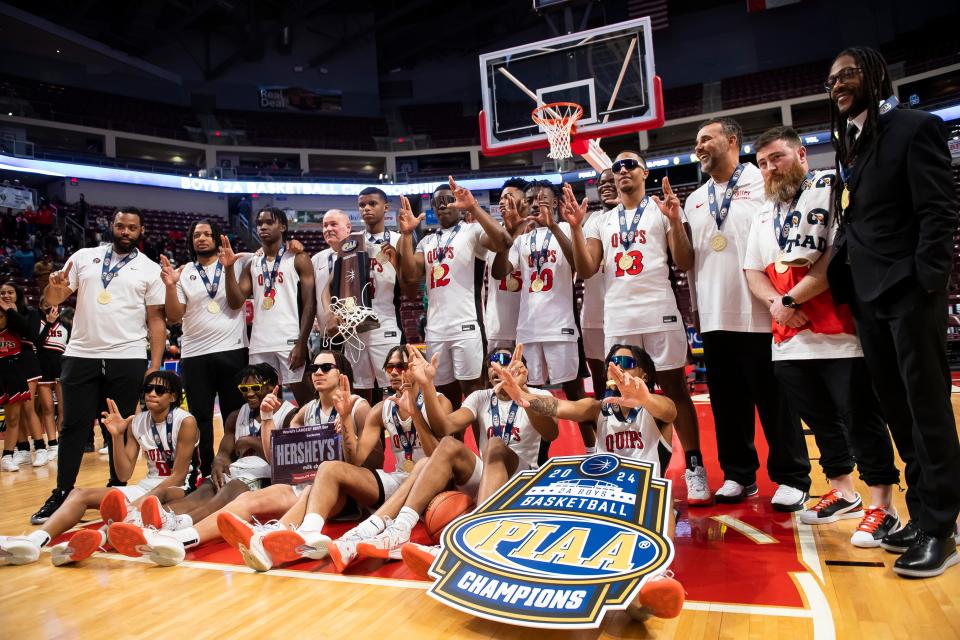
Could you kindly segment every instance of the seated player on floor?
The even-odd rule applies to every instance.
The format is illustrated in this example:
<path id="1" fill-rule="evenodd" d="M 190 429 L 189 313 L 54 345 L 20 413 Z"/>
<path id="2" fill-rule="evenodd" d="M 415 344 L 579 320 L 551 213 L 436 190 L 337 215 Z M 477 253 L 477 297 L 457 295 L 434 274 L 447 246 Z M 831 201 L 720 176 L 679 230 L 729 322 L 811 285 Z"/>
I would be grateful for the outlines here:
<path id="1" fill-rule="evenodd" d="M 161 530 L 174 530 L 189 527 L 226 505 L 241 494 L 270 485 L 270 467 L 264 456 L 260 430 L 260 405 L 264 397 L 279 384 L 277 372 L 268 364 L 262 363 L 244 367 L 237 374 L 238 388 L 247 403 L 227 416 L 217 455 L 213 462 L 211 473 L 196 490 L 179 499 L 164 502 L 157 496 L 148 496 L 140 506 L 139 513 L 128 508 L 128 502 L 121 490 L 110 491 L 100 504 L 101 517 L 106 524 L 128 521 Z M 285 401 L 274 414 L 275 422 L 287 427 L 296 413 L 296 407 Z"/>
<path id="2" fill-rule="evenodd" d="M 114 463 L 118 478 L 126 482 L 133 474 L 141 448 L 145 451 L 147 462 L 147 476 L 137 484 L 115 488 L 74 488 L 63 504 L 44 524 L 41 529 L 23 537 L 0 537 L 0 564 L 26 564 L 38 560 L 40 549 L 52 539 L 79 523 L 88 508 L 97 507 L 109 492 L 117 491 L 136 508 L 153 495 L 162 501 L 182 498 L 186 493 L 186 485 L 199 435 L 194 417 L 179 407 L 182 400 L 182 382 L 174 372 L 156 371 L 147 375 L 142 389 L 147 411 L 124 418 L 113 400 L 107 399 L 108 411 L 103 413 L 105 426 L 113 439 Z M 106 523 L 99 530 L 81 529 L 68 540 L 51 548 L 53 565 L 59 566 L 87 558 L 107 541 Z M 133 437 L 124 438 L 128 430 Z"/>
<path id="3" fill-rule="evenodd" d="M 535 394 L 523 389 L 522 381 L 515 379 L 514 371 L 502 370 L 503 384 L 498 388 L 526 409 L 528 414 L 537 413 L 556 419 L 579 421 L 597 421 L 597 449 L 599 453 L 613 453 L 625 458 L 650 462 L 655 465 L 655 475 L 662 477 L 669 464 L 672 451 L 673 422 L 677 414 L 674 402 L 664 395 L 653 393 L 656 381 L 656 369 L 652 359 L 644 350 L 632 345 L 614 344 L 607 355 L 608 389 L 602 401 L 590 398 L 571 401 Z M 682 586 L 665 572 L 648 580 L 628 610 L 630 615 L 640 620 L 651 615 L 670 619 L 679 615 L 685 597 Z M 676 522 L 670 517 L 671 536 Z"/>
<path id="4" fill-rule="evenodd" d="M 251 525 L 228 512 L 221 514 L 221 530 L 229 528 L 236 532 L 230 537 L 240 540 L 247 550 L 243 555 L 247 565 L 259 571 L 269 570 L 274 565 L 303 558 L 322 559 L 330 553 L 335 564 L 341 564 L 343 543 L 365 539 L 382 531 L 388 518 L 374 514 L 340 537 L 335 551 L 331 546 L 332 540 L 321 532 L 326 519 L 339 513 L 350 499 L 363 509 L 378 509 L 400 489 L 419 463 L 432 453 L 438 443 L 425 417 L 423 394 L 407 373 L 407 349 L 417 352 L 415 348 L 398 345 L 389 350 L 383 367 L 389 378 L 390 388 L 395 394 L 378 403 L 368 414 L 359 437 L 349 428 L 342 429 L 345 461 L 325 461 L 318 468 L 311 492 L 302 494 L 293 511 L 305 514 L 299 526 L 289 529 L 255 532 Z M 385 437 L 390 444 L 397 464 L 394 472 L 371 468 L 373 463 L 382 468 L 383 459 L 381 445 Z M 436 399 L 443 415 L 453 410 L 449 400 L 441 395 Z"/>
<path id="5" fill-rule="evenodd" d="M 118 551 L 132 557 L 145 556 L 153 562 L 164 566 L 178 563 L 183 560 L 186 549 L 220 538 L 221 533 L 218 527 L 218 516 L 227 511 L 243 520 L 249 520 L 256 516 L 283 516 L 279 522 L 260 526 L 268 528 L 279 528 L 288 522 L 299 522 L 303 516 L 303 512 L 291 511 L 301 494 L 308 491 L 312 485 L 312 481 L 298 485 L 274 484 L 262 489 L 244 493 L 224 507 L 190 527 L 173 531 L 158 531 L 140 528 L 133 523 L 113 523 L 109 531 L 111 542 Z M 351 373 L 350 365 L 342 354 L 322 350 L 311 365 L 307 365 L 317 397 L 299 410 L 290 422 L 291 428 L 308 424 L 324 424 L 340 430 L 345 422 L 339 416 L 347 415 L 353 424 L 362 424 L 370 406 L 359 397 L 350 393 L 349 377 Z M 262 446 L 267 460 L 271 460 L 270 434 L 277 426 L 275 421 L 283 405 L 276 389 L 264 397 L 260 409 Z M 236 540 L 227 537 L 227 542 L 237 547 Z"/>
<path id="6" fill-rule="evenodd" d="M 518 471 L 536 468 L 541 440 L 552 441 L 559 435 L 556 419 L 536 412 L 524 410 L 504 392 L 495 392 L 493 387 L 501 382 L 500 370 L 492 365 L 510 366 L 516 382 L 533 397 L 551 396 L 548 391 L 525 388 L 527 371 L 522 354 L 522 345 L 512 351 L 498 347 L 491 351 L 485 361 L 485 376 L 491 388 L 475 391 L 466 398 L 461 408 L 447 415 L 431 397 L 434 389 L 433 380 L 436 370 L 433 362 L 428 362 L 418 353 L 412 356 L 411 369 L 415 380 L 424 388 L 425 404 L 431 427 L 436 435 L 442 438 L 436 450 L 410 482 L 409 495 L 393 521 L 379 534 L 357 543 L 356 549 L 358 556 L 401 560 L 402 547 L 410 541 L 412 530 L 432 499 L 449 488 L 452 479 L 454 487 L 481 503 Z M 475 420 L 480 426 L 479 457 L 455 436 L 463 433 Z"/>

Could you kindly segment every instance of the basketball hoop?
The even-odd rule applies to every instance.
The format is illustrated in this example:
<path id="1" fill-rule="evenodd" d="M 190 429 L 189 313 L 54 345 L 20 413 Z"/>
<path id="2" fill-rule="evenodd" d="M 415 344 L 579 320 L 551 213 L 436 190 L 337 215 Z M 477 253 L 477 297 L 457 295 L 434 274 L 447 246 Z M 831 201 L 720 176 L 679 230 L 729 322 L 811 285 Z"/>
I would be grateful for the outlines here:
<path id="1" fill-rule="evenodd" d="M 552 159 L 565 159 L 573 156 L 571 145 L 571 136 L 576 127 L 576 123 L 583 115 L 583 109 L 579 104 L 568 102 L 555 102 L 535 107 L 532 112 L 532 120 L 543 129 L 547 137 L 550 147 L 548 157 Z"/>

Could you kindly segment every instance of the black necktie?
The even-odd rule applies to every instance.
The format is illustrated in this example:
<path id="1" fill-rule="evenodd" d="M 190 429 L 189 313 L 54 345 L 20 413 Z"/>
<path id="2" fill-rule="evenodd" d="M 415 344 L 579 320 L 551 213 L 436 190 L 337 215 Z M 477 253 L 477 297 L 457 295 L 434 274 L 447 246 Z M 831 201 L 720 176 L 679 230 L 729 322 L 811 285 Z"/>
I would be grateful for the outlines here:
<path id="1" fill-rule="evenodd" d="M 856 142 L 859 129 L 855 124 L 848 125 L 845 135 L 846 137 L 846 146 L 848 150 L 852 149 Z"/>

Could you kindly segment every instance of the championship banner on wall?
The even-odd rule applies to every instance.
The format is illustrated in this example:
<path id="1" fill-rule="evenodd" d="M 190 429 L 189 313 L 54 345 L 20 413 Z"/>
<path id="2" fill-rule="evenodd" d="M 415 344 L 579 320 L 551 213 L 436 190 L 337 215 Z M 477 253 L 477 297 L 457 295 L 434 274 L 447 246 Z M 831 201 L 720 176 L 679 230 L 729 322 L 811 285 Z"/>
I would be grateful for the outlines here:
<path id="1" fill-rule="evenodd" d="M 316 470 L 322 462 L 329 460 L 342 460 L 342 447 L 341 436 L 334 429 L 327 425 L 305 425 L 307 426 L 275 430 L 271 432 L 271 449 L 272 453 L 271 472 L 271 483 L 276 484 L 299 484 L 312 481 L 316 474 Z"/>
<path id="2" fill-rule="evenodd" d="M 442 550 L 429 571 L 438 579 L 427 593 L 446 605 L 480 617 L 517 625 L 545 628 L 596 628 L 607 610 L 626 608 L 646 579 L 667 569 L 673 560 L 674 548 L 666 533 L 671 505 L 671 481 L 653 476 L 653 464 L 606 454 L 586 456 L 552 458 L 539 470 L 520 473 L 472 513 L 454 521 L 442 534 Z"/>
<path id="3" fill-rule="evenodd" d="M 29 190 L 5 186 L 0 187 L 0 208 L 10 208 L 18 210 L 34 209 L 33 192 Z"/>

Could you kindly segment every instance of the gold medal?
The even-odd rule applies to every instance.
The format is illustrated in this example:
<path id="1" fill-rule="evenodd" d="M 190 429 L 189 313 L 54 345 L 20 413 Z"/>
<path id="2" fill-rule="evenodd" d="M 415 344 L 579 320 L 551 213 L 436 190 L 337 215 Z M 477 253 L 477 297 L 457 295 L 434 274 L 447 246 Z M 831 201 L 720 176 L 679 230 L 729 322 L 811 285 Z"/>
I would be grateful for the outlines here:
<path id="1" fill-rule="evenodd" d="M 262 308 L 265 310 L 269 310 L 273 307 L 275 303 L 274 299 L 269 297 L 264 297 L 262 304 Z"/>
<path id="2" fill-rule="evenodd" d="M 110 292 L 104 289 L 97 296 L 97 302 L 100 304 L 105 305 L 111 302 L 113 296 Z"/>
<path id="3" fill-rule="evenodd" d="M 619 268 L 622 270 L 627 270 L 633 267 L 634 262 L 634 258 L 627 253 L 622 254 L 617 263 Z"/>
<path id="4" fill-rule="evenodd" d="M 435 281 L 441 279 L 444 275 L 444 270 L 441 264 L 436 264 L 433 269 L 433 276 Z"/>
<path id="5" fill-rule="evenodd" d="M 211 314 L 220 314 L 220 307 L 218 303 L 212 300 L 208 302 L 206 307 L 207 311 Z"/>
<path id="6" fill-rule="evenodd" d="M 543 290 L 544 286 L 544 281 L 538 277 L 532 281 L 531 288 L 534 292 L 539 292 Z"/>
<path id="7" fill-rule="evenodd" d="M 850 198 L 851 198 L 849 189 L 847 185 L 844 185 L 843 191 L 842 191 L 840 203 L 843 210 L 846 210 L 850 205 Z"/>
<path id="8" fill-rule="evenodd" d="M 402 464 L 402 471 L 406 473 L 411 473 L 416 465 L 412 459 L 405 459 Z"/>
<path id="9" fill-rule="evenodd" d="M 778 259 L 775 263 L 775 269 L 776 273 L 781 274 L 788 272 L 789 267 L 782 259 Z"/>
<path id="10" fill-rule="evenodd" d="M 725 237 L 722 233 L 717 232 L 710 238 L 709 242 L 710 248 L 714 251 L 719 252 L 724 250 L 727 246 L 727 241 Z"/>
<path id="11" fill-rule="evenodd" d="M 506 279 L 506 286 L 507 290 L 511 292 L 518 292 L 521 286 L 521 281 L 509 275 L 508 275 Z"/>

